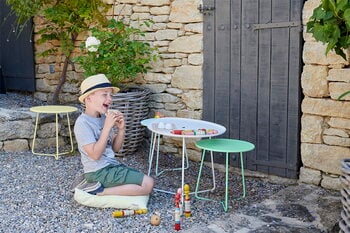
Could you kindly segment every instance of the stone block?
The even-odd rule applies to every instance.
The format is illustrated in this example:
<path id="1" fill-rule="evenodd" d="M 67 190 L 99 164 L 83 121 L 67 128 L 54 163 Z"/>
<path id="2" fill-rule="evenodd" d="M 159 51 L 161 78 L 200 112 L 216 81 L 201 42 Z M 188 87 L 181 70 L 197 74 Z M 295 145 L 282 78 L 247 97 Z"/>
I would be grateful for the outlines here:
<path id="1" fill-rule="evenodd" d="M 166 103 L 164 107 L 166 110 L 175 110 L 184 109 L 185 107 L 185 105 L 181 103 Z"/>
<path id="2" fill-rule="evenodd" d="M 170 0 L 140 0 L 140 4 L 143 5 L 155 6 L 170 5 Z"/>
<path id="3" fill-rule="evenodd" d="M 349 158 L 350 154 L 350 149 L 345 147 L 333 146 L 326 145 L 322 144 L 315 144 L 301 143 L 301 158 L 304 166 L 313 169 L 320 170 L 326 173 L 336 174 L 339 175 L 342 173 L 340 169 L 341 168 L 340 164 L 341 160 L 346 159 L 344 158 Z"/>
<path id="4" fill-rule="evenodd" d="M 40 153 L 45 153 L 45 149 L 56 149 L 56 137 L 51 137 L 53 138 L 37 138 L 35 144 L 35 152 Z M 62 147 L 66 145 L 66 143 L 63 138 L 64 137 L 59 137 L 58 140 L 59 147 Z M 32 147 L 32 140 L 30 140 L 30 147 Z"/>
<path id="5" fill-rule="evenodd" d="M 152 19 L 153 22 L 158 23 L 167 23 L 169 20 L 169 16 L 167 15 L 156 15 L 158 16 L 153 16 Z"/>
<path id="6" fill-rule="evenodd" d="M 150 98 L 153 101 L 163 103 L 174 103 L 178 101 L 179 99 L 179 98 L 173 95 L 166 93 L 161 93 L 159 94 L 152 94 Z"/>
<path id="7" fill-rule="evenodd" d="M 350 118 L 350 102 L 346 101 L 338 101 L 329 99 L 309 98 L 305 98 L 302 102 L 302 111 L 305 115 L 306 113 L 310 114 L 324 116 L 338 117 L 345 118 Z"/>
<path id="8" fill-rule="evenodd" d="M 164 6 L 160 7 L 151 7 L 150 9 L 150 13 L 153 15 L 169 15 L 170 11 L 170 6 Z"/>
<path id="9" fill-rule="evenodd" d="M 322 178 L 321 173 L 319 170 L 312 169 L 304 167 L 302 167 L 300 168 L 299 181 L 301 182 L 316 185 L 320 185 L 321 179 Z"/>
<path id="10" fill-rule="evenodd" d="M 203 54 L 190 54 L 188 57 L 188 63 L 191 65 L 202 65 L 203 63 Z"/>
<path id="11" fill-rule="evenodd" d="M 329 121 L 328 120 L 328 124 L 332 127 L 337 128 L 347 129 L 350 129 L 350 119 L 340 118 L 335 117 L 331 117 Z"/>
<path id="12" fill-rule="evenodd" d="M 302 13 L 302 21 L 305 26 L 307 22 L 308 22 L 313 13 L 313 10 L 321 4 L 321 0 L 307 0 L 304 5 Z"/>
<path id="13" fill-rule="evenodd" d="M 174 71 L 173 77 L 171 82 L 172 86 L 181 89 L 185 90 L 190 89 L 202 89 L 202 81 L 203 83 L 202 76 L 202 70 L 201 66 L 183 66 L 176 68 L 175 73 Z"/>
<path id="14" fill-rule="evenodd" d="M 167 87 L 167 85 L 165 84 L 144 84 L 146 85 L 141 85 L 144 87 L 150 89 L 151 93 L 161 93 L 165 91 Z"/>
<path id="15" fill-rule="evenodd" d="M 179 117 L 188 118 L 197 119 L 201 119 L 202 115 L 202 111 L 201 110 L 197 111 L 199 110 L 190 110 L 185 109 L 181 110 L 178 110 L 177 112 L 177 116 Z"/>
<path id="16" fill-rule="evenodd" d="M 328 128 L 323 131 L 323 135 L 328 135 L 341 137 L 346 138 L 350 137 L 349 136 L 347 132 L 346 132 L 342 129 L 330 128 Z"/>
<path id="17" fill-rule="evenodd" d="M 187 32 L 191 32 L 201 34 L 203 33 L 203 23 L 190 23 L 192 24 L 187 24 L 184 26 L 184 30 Z"/>
<path id="18" fill-rule="evenodd" d="M 133 6 L 132 10 L 134 11 L 132 12 L 143 13 L 148 13 L 150 11 L 150 7 L 148 6 L 141 6 L 135 5 L 137 6 Z"/>
<path id="19" fill-rule="evenodd" d="M 323 140 L 325 144 L 330 145 L 346 147 L 350 147 L 350 138 L 345 138 L 337 136 L 323 135 Z"/>
<path id="20" fill-rule="evenodd" d="M 135 21 L 142 20 L 140 21 L 144 20 L 148 20 L 151 19 L 151 15 L 148 13 L 133 13 L 130 18 L 130 19 Z"/>
<path id="21" fill-rule="evenodd" d="M 153 83 L 170 83 L 171 81 L 171 76 L 170 74 L 156 73 L 148 72 L 144 77 L 146 81 Z"/>
<path id="22" fill-rule="evenodd" d="M 21 120 L 32 119 L 35 115 L 35 113 L 29 112 L 28 109 L 18 110 L 4 108 L 0 108 L 0 122 L 5 122 L 17 120 Z"/>
<path id="23" fill-rule="evenodd" d="M 324 122 L 323 117 L 311 115 L 305 115 L 305 113 L 302 117 L 301 122 L 301 142 L 320 143 L 322 143 L 322 133 L 324 126 Z"/>
<path id="24" fill-rule="evenodd" d="M 202 91 L 201 90 L 199 91 L 189 91 L 181 95 L 183 103 L 185 103 L 188 108 L 190 109 L 199 110 L 197 109 L 202 109 L 203 105 L 202 101 L 203 97 L 202 95 Z"/>
<path id="25" fill-rule="evenodd" d="M 11 121 L 2 123 L 0 129 L 0 141 L 4 141 L 14 139 L 18 139 L 33 138 L 34 126 L 31 120 L 21 120 L 19 121 Z"/>
<path id="26" fill-rule="evenodd" d="M 346 68 L 348 69 L 330 69 L 328 75 L 327 79 L 328 81 L 332 81 L 345 82 L 350 83 L 350 69 Z"/>
<path id="27" fill-rule="evenodd" d="M 177 95 L 183 93 L 183 90 L 182 90 L 178 88 L 167 88 L 166 91 L 167 92 L 171 94 Z"/>
<path id="28" fill-rule="evenodd" d="M 185 23 L 198 22 L 202 22 L 203 20 L 203 15 L 198 11 L 198 7 L 201 2 L 200 0 L 174 0 L 171 6 L 171 10 L 169 20 L 172 22 L 180 22 Z"/>
<path id="29" fill-rule="evenodd" d="M 28 140 L 24 139 L 14 139 L 16 140 L 12 140 L 6 141 L 4 142 L 3 147 L 4 151 L 9 152 L 27 151 L 29 150 Z"/>
<path id="30" fill-rule="evenodd" d="M 328 83 L 327 78 L 328 72 L 328 68 L 327 66 L 305 65 L 303 69 L 302 75 L 301 78 L 301 84 L 303 89 L 303 93 L 306 95 L 310 97 L 327 97 L 328 95 Z"/>
<path id="31" fill-rule="evenodd" d="M 181 65 L 182 64 L 181 59 L 164 59 L 164 67 L 176 67 Z"/>
<path id="32" fill-rule="evenodd" d="M 329 85 L 329 91 L 331 98 L 336 100 L 340 96 L 344 93 L 348 91 L 350 91 L 350 83 L 338 82 L 330 82 Z M 350 93 L 342 98 L 342 100 L 350 100 Z"/>
<path id="33" fill-rule="evenodd" d="M 199 34 L 195 34 L 197 35 L 185 36 L 183 36 L 176 39 L 169 44 L 169 52 L 191 53 L 201 53 L 202 51 L 203 45 L 203 35 Z"/>
<path id="34" fill-rule="evenodd" d="M 325 53 L 326 51 L 326 45 L 321 43 L 322 42 L 305 42 L 304 45 L 303 55 L 303 59 L 305 64 L 315 64 L 328 66 L 331 65 L 337 65 L 344 66 L 349 64 L 349 62 L 345 60 L 340 56 L 331 51 L 326 55 Z M 347 54 L 349 52 L 347 51 L 343 51 Z"/>
<path id="35" fill-rule="evenodd" d="M 160 41 L 165 40 L 173 40 L 177 38 L 178 36 L 178 30 L 174 29 L 167 29 L 165 30 L 157 30 L 159 31 L 155 32 L 155 36 L 156 40 Z"/>
<path id="36" fill-rule="evenodd" d="M 324 188 L 334 190 L 338 190 L 340 191 L 342 187 L 341 183 L 338 176 L 330 176 L 326 174 L 323 174 L 323 177 L 321 182 L 321 186 Z"/>
<path id="37" fill-rule="evenodd" d="M 201 155 L 200 151 L 195 150 L 191 149 L 187 149 L 187 153 L 188 157 L 191 161 L 198 162 L 202 161 L 201 160 Z"/>

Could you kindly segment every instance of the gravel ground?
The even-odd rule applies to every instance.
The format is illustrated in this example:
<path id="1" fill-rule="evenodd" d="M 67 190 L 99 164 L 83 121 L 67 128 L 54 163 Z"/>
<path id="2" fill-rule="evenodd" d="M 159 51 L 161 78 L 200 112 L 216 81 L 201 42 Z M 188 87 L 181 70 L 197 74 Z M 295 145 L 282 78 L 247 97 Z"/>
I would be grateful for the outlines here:
<path id="1" fill-rule="evenodd" d="M 0 191 L 1 195 L 0 212 L 1 232 L 117 232 L 173 232 L 174 199 L 173 195 L 153 191 L 148 204 L 148 213 L 143 215 L 131 216 L 123 218 L 113 218 L 111 215 L 115 208 L 99 209 L 83 206 L 75 202 L 69 188 L 76 175 L 82 172 L 79 156 L 64 156 L 57 160 L 52 157 L 39 156 L 33 155 L 29 152 L 13 153 L 0 152 Z M 248 197 L 239 201 L 231 201 L 228 213 L 224 213 L 219 202 L 209 202 L 198 200 L 191 196 L 192 218 L 183 219 L 182 229 L 188 229 L 198 224 L 208 224 L 213 220 L 218 218 L 223 219 L 239 209 L 259 202 L 282 189 L 284 186 L 267 182 L 256 178 L 246 178 Z M 120 158 L 122 162 L 126 164 L 146 172 L 147 168 L 147 150 L 140 151 L 131 156 Z M 157 186 L 176 191 L 181 176 L 180 172 L 168 172 L 156 179 Z M 186 181 L 194 189 L 198 168 L 198 163 L 190 162 L 190 168 L 186 172 Z M 224 177 L 222 173 L 217 172 L 217 190 L 210 196 L 218 200 L 224 195 Z M 230 197 L 240 194 L 241 186 L 240 176 L 231 175 L 230 182 L 231 186 Z M 161 226 L 151 226 L 149 222 L 150 216 L 157 211 L 161 214 Z M 170 155 L 162 155 L 161 169 L 165 168 L 165 164 L 181 160 Z M 210 183 L 210 169 L 205 167 L 203 183 Z"/>
<path id="2" fill-rule="evenodd" d="M 49 157 L 33 155 L 29 151 L 13 153 L 0 152 L 0 232 L 23 232 L 27 233 L 48 232 L 129 232 L 156 232 L 163 233 L 173 232 L 174 200 L 173 195 L 157 192 L 152 193 L 149 200 L 147 214 L 120 218 L 112 218 L 113 208 L 99 209 L 82 206 L 74 201 L 73 193 L 69 191 L 69 187 L 76 176 L 83 172 L 78 152 L 71 156 L 62 156 L 59 160 Z M 182 229 L 189 229 L 196 225 L 208 225 L 215 219 L 225 219 L 233 212 L 250 205 L 258 203 L 284 188 L 285 186 L 268 182 L 257 178 L 246 178 L 248 195 L 244 200 L 234 201 L 233 198 L 241 193 L 242 186 L 240 175 L 230 174 L 230 208 L 228 213 L 223 212 L 220 202 L 209 202 L 198 200 L 191 196 L 192 217 L 184 219 L 181 225 Z M 43 104 L 26 93 L 9 93 L 0 95 L 0 107 L 12 108 L 27 107 Z M 145 146 L 134 154 L 119 159 L 126 164 L 147 173 L 148 147 Z M 167 172 L 156 178 L 156 186 L 175 191 L 180 186 L 181 172 Z M 213 198 L 219 201 L 224 196 L 224 174 L 216 171 L 217 188 L 215 192 L 208 194 Z M 160 169 L 180 166 L 181 160 L 172 155 L 162 154 L 160 165 Z M 186 172 L 186 182 L 194 189 L 198 171 L 198 163 L 190 162 L 190 167 Z M 203 171 L 202 189 L 211 183 L 211 169 L 206 167 Z M 151 226 L 149 219 L 156 212 L 161 213 L 161 226 Z"/>

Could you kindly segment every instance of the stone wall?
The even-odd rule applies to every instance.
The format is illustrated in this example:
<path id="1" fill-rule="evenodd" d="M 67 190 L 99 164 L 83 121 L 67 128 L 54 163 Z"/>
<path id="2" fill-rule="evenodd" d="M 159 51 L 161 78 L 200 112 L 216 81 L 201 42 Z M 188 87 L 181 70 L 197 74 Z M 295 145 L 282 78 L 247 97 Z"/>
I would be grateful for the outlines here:
<path id="1" fill-rule="evenodd" d="M 159 112 L 164 116 L 188 117 L 200 119 L 202 114 L 202 75 L 203 53 L 202 43 L 203 37 L 203 17 L 197 8 L 202 1 L 197 0 L 106 0 L 110 4 L 116 3 L 106 15 L 121 19 L 131 26 L 142 29 L 145 33 L 145 40 L 158 48 L 159 60 L 152 65 L 153 69 L 143 76 L 138 77 L 134 82 L 151 90 L 150 116 L 153 116 L 155 112 Z M 61 56 L 52 56 L 44 58 L 36 56 L 36 81 L 37 91 L 34 96 L 44 101 L 50 100 L 59 78 L 63 65 Z M 77 97 L 79 93 L 79 86 L 83 78 L 82 72 L 77 65 L 68 67 L 67 80 L 59 97 L 61 103 L 77 103 Z M 181 144 L 172 138 L 162 142 L 162 151 L 167 152 L 177 153 L 179 148 L 175 146 Z M 193 142 L 189 147 L 189 156 L 198 160 L 200 154 L 194 149 Z M 141 22 L 150 20 L 154 22 L 150 27 L 140 26 Z M 41 51 L 51 45 L 36 45 L 34 50 Z M 36 28 L 41 28 L 42 22 L 35 18 Z M 81 37 L 79 42 L 85 38 Z"/>
<path id="2" fill-rule="evenodd" d="M 300 181 L 322 186 L 326 188 L 336 189 L 340 189 L 340 183 L 338 177 L 341 173 L 340 161 L 345 158 L 350 158 L 350 101 L 350 96 L 348 96 L 342 101 L 337 100 L 338 96 L 346 91 L 350 90 L 350 75 L 349 62 L 332 52 L 325 56 L 326 46 L 319 42 L 315 41 L 311 34 L 304 32 L 304 45 L 303 56 L 304 66 L 301 79 L 301 84 L 304 96 L 302 103 L 301 136 L 301 157 L 303 165 L 300 171 Z M 305 2 L 303 14 L 304 31 L 307 29 L 305 25 L 312 13 L 314 8 L 320 5 L 320 0 L 309 0 Z"/>
<path id="3" fill-rule="evenodd" d="M 36 113 L 30 112 L 28 108 L 10 109 L 0 108 L 0 151 L 14 152 L 32 150 L 33 135 L 35 126 Z M 40 114 L 35 146 L 35 152 L 46 153 L 48 148 L 55 149 L 56 143 L 56 131 L 55 114 Z M 65 151 L 69 151 L 64 149 L 65 145 L 70 145 L 69 137 L 68 124 L 66 117 L 66 114 L 59 116 L 59 138 L 58 136 L 59 142 L 60 152 Z M 71 130 L 75 120 L 79 113 L 78 112 L 70 114 L 70 118 Z M 50 151 L 51 153 L 55 151 Z"/>

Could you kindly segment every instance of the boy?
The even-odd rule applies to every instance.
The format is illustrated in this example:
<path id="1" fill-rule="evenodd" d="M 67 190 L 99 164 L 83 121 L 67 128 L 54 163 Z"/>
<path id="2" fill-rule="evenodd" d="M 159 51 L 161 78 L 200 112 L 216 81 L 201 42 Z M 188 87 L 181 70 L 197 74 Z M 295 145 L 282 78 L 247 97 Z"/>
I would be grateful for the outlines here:
<path id="1" fill-rule="evenodd" d="M 87 182 L 98 184 L 92 186 L 86 191 L 92 194 L 99 195 L 124 195 L 128 196 L 137 195 L 147 195 L 151 193 L 154 185 L 153 178 L 131 168 L 127 167 L 116 160 L 114 152 L 120 150 L 123 144 L 125 132 L 125 124 L 123 114 L 118 111 L 109 111 L 109 107 L 112 103 L 112 95 L 119 91 L 118 87 L 113 87 L 107 78 L 103 73 L 88 77 L 81 83 L 81 95 L 78 100 L 85 104 L 85 112 L 80 115 L 75 122 L 74 131 L 78 146 L 84 171 L 84 176 Z M 113 131 L 114 125 L 117 129 L 117 135 Z"/>

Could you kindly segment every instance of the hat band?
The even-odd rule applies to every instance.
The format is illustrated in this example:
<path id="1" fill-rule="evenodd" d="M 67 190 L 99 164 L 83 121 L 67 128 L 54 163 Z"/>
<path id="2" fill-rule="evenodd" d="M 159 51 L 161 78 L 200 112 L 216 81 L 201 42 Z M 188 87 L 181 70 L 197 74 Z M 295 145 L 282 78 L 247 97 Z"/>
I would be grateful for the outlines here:
<path id="1" fill-rule="evenodd" d="M 102 84 L 98 84 L 96 85 L 91 87 L 83 92 L 82 94 L 84 94 L 92 90 L 99 88 L 103 88 L 112 87 L 111 83 L 100 83 Z"/>

